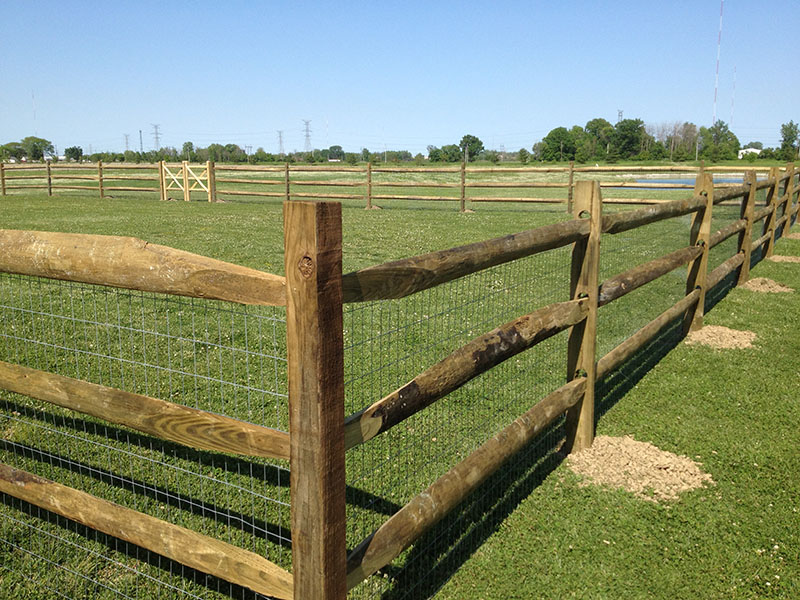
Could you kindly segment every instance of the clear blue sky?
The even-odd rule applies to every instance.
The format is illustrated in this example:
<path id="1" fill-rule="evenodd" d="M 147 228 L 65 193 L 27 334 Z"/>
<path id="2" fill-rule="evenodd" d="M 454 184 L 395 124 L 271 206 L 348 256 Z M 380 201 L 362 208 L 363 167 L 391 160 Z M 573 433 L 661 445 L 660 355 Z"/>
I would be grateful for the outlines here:
<path id="1" fill-rule="evenodd" d="M 427 145 L 456 144 L 465 132 L 479 136 L 488 148 L 527 149 L 554 127 L 580 125 L 597 116 L 616 123 L 618 110 L 649 123 L 680 121 L 711 125 L 720 5 L 718 0 L 667 1 L 387 2 L 137 2 L 4 2 L 0 14 L 0 144 L 34 134 L 52 140 L 60 150 L 75 144 L 87 150 L 123 150 L 126 132 L 132 149 L 138 149 L 141 128 L 145 150 L 154 148 L 152 124 L 160 124 L 161 145 L 231 143 L 277 152 L 277 130 L 283 130 L 286 151 L 304 149 L 303 119 L 310 119 L 313 147 L 343 146 L 346 151 L 396 149 L 424 152 Z M 776 146 L 781 123 L 800 120 L 800 78 L 796 66 L 800 41 L 800 7 L 796 0 L 725 1 L 716 117 L 730 123 L 736 70 L 732 128 L 743 144 L 755 140 Z"/>

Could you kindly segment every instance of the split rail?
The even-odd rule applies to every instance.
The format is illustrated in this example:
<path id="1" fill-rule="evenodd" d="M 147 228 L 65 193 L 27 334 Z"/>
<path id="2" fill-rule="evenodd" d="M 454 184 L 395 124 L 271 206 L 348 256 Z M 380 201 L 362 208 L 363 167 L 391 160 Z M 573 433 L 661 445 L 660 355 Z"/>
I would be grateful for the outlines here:
<path id="1" fill-rule="evenodd" d="M 574 452 L 592 445 L 595 424 L 594 391 L 597 383 L 622 365 L 668 324 L 681 319 L 685 333 L 702 327 L 707 293 L 730 276 L 746 282 L 754 252 L 770 257 L 777 238 L 788 232 L 798 215 L 799 171 L 789 164 L 784 171 L 774 167 L 762 181 L 751 171 L 740 186 L 718 188 L 707 171 L 698 173 L 691 197 L 604 215 L 600 181 L 576 181 L 571 220 L 507 236 L 405 259 L 342 274 L 341 204 L 330 202 L 288 201 L 284 206 L 285 278 L 129 238 L 0 230 L 0 272 L 247 304 L 285 306 L 289 401 L 288 433 L 176 404 L 4 362 L 0 364 L 1 388 L 201 450 L 288 459 L 291 477 L 292 573 L 253 553 L 4 464 L 0 466 L 0 491 L 62 516 L 268 596 L 302 599 L 337 599 L 395 559 L 560 416 L 566 414 L 566 448 Z M 368 301 L 389 302 L 515 260 L 571 245 L 570 299 L 535 309 L 469 341 L 401 386 L 353 414 L 344 417 L 343 305 Z M 404 505 L 348 553 L 345 539 L 345 453 L 385 433 L 487 371 L 562 331 L 568 332 L 566 383 L 540 400 Z M 605 306 L 681 267 L 687 267 L 686 293 L 679 301 L 606 354 L 596 357 L 598 312 Z M 601 238 L 690 214 L 691 224 L 685 247 L 599 282 Z M 739 219 L 712 233 L 712 211 L 723 202 L 740 204 Z M 737 251 L 709 272 L 709 250 L 737 235 Z M 756 207 L 756 192 L 767 189 L 765 204 Z"/>

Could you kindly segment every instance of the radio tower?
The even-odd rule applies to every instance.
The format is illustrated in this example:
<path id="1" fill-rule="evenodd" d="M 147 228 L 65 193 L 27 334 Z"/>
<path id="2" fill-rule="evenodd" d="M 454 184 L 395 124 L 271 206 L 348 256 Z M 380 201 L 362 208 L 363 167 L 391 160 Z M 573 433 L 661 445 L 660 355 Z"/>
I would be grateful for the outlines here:
<path id="1" fill-rule="evenodd" d="M 719 66 L 720 56 L 721 38 L 723 22 L 723 14 L 724 0 L 721 0 L 720 9 L 720 15 L 718 39 L 715 82 L 712 122 L 712 127 L 716 122 L 717 102 L 719 75 Z"/>
<path id="2" fill-rule="evenodd" d="M 158 150 L 160 149 L 160 138 L 159 129 L 160 125 L 158 124 L 152 124 L 153 130 L 153 134 L 155 146 L 155 149 Z"/>
<path id="3" fill-rule="evenodd" d="M 129 134 L 123 134 L 124 136 L 125 150 L 126 152 L 129 151 Z"/>
<path id="4" fill-rule="evenodd" d="M 284 150 L 283 137 L 283 130 L 278 130 L 277 132 L 278 136 L 279 150 L 279 155 L 281 155 L 285 154 Z"/>
<path id="5" fill-rule="evenodd" d="M 304 152 L 312 152 L 311 138 L 310 133 L 311 135 L 310 124 L 311 120 L 303 120 L 304 124 L 305 143 Z"/>

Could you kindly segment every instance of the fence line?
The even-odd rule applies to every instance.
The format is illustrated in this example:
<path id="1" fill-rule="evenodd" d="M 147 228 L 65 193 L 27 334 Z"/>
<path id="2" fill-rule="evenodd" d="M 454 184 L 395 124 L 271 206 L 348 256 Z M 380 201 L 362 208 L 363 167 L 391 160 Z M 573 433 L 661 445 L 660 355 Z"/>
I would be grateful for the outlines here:
<path id="1" fill-rule="evenodd" d="M 699 171 L 691 197 L 604 215 L 600 181 L 576 180 L 570 221 L 342 274 L 341 204 L 330 202 L 287 201 L 284 206 L 285 278 L 129 238 L 0 230 L 0 272 L 239 303 L 286 306 L 286 380 L 289 388 L 288 433 L 156 398 L 16 364 L 0 360 L 0 389 L 28 396 L 198 449 L 290 459 L 292 571 L 286 570 L 260 556 L 233 545 L 0 462 L 0 492 L 211 574 L 277 598 L 335 600 L 388 564 L 461 503 L 509 459 L 557 419 L 566 414 L 566 448 L 575 452 L 591 445 L 594 435 L 594 390 L 597 382 L 619 367 L 669 323 L 682 318 L 684 334 L 703 326 L 706 293 L 738 270 L 737 285 L 748 279 L 752 251 L 769 257 L 778 238 L 789 232 L 798 212 L 798 170 L 790 163 L 783 171 L 773 167 L 763 182 L 750 171 L 743 184 L 719 190 L 708 171 Z M 471 339 L 397 389 L 345 417 L 343 305 L 368 302 L 387 303 L 507 263 L 572 245 L 569 300 L 549 304 Z M 346 451 L 381 441 L 380 435 L 422 411 L 429 410 L 454 390 L 562 331 L 568 331 L 566 383 L 546 395 L 390 515 L 388 519 L 346 553 Z M 634 290 L 647 285 L 687 264 L 685 291 L 677 302 L 602 356 L 596 357 L 598 311 Z M 688 245 L 600 281 L 601 238 L 691 214 Z M 712 233 L 712 216 L 716 206 L 738 199 L 739 218 Z M 734 254 L 709 271 L 709 251 L 738 234 Z M 193 172 L 184 163 L 180 176 L 164 167 L 158 173 L 180 183 L 185 194 L 191 193 Z M 288 166 L 270 171 L 285 178 L 271 185 L 291 185 Z M 767 189 L 765 207 L 755 209 L 755 193 Z M 98 190 L 103 191 L 103 165 L 97 164 Z M 213 163 L 208 163 L 205 182 L 214 176 Z M 465 168 L 450 171 L 465 180 Z"/>
<path id="2" fill-rule="evenodd" d="M 467 203 L 565 203 L 568 212 L 572 213 L 572 201 L 578 176 L 674 173 L 696 174 L 700 171 L 719 174 L 769 171 L 770 167 L 727 167 L 660 166 L 648 167 L 632 166 L 576 167 L 572 161 L 568 167 L 470 168 L 462 162 L 459 167 L 377 167 L 370 163 L 363 167 L 294 166 L 286 163 L 282 166 L 216 165 L 212 160 L 195 166 L 187 162 L 173 163 L 162 162 L 152 165 L 98 162 L 94 165 L 82 163 L 0 164 L 0 195 L 7 195 L 8 191 L 45 190 L 52 196 L 54 191 L 66 190 L 90 192 L 95 191 L 103 198 L 107 192 L 158 192 L 161 200 L 171 200 L 170 193 L 176 191 L 184 201 L 192 200 L 192 192 L 202 192 L 206 201 L 215 202 L 222 196 L 294 199 L 324 199 L 363 200 L 367 209 L 375 208 L 374 201 L 395 200 L 458 202 L 460 212 L 467 211 Z M 672 191 L 692 189 L 692 184 L 631 181 L 600 181 L 600 189 L 631 189 Z M 485 181 L 480 178 L 489 175 L 540 175 L 561 173 L 566 181 Z M 489 190 L 551 190 L 564 193 L 553 197 L 477 195 L 469 191 Z M 401 181 L 382 180 L 374 175 L 423 175 L 452 176 L 452 182 L 433 179 Z M 648 198 L 605 198 L 604 203 L 623 204 L 659 203 L 663 200 Z M 351 179 L 342 180 L 313 180 L 291 176 L 309 174 L 322 176 L 339 173 Z M 425 190 L 421 194 L 391 193 L 397 188 Z M 454 191 L 454 195 L 437 195 L 429 192 L 437 189 Z M 120 171 L 148 171 L 146 175 L 122 175 Z M 304 190 L 309 187 L 330 188 L 320 194 Z M 78 181 L 94 182 L 95 186 L 58 183 Z M 264 175 L 260 178 L 236 177 L 237 173 Z M 332 192 L 336 188 L 349 188 L 360 192 Z M 737 186 L 719 183 L 714 186 L 718 189 Z M 130 181 L 143 184 L 132 186 Z M 80 173 L 92 171 L 91 175 Z"/>

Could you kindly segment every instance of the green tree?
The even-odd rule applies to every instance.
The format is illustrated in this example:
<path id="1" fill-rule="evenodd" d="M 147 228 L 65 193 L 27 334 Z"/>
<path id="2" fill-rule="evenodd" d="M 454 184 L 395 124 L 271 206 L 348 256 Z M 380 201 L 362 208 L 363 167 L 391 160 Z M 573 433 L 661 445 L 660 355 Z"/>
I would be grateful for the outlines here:
<path id="1" fill-rule="evenodd" d="M 500 156 L 498 152 L 494 150 L 489 150 L 485 152 L 485 156 L 487 160 L 496 165 L 500 160 Z"/>
<path id="2" fill-rule="evenodd" d="M 519 162 L 524 165 L 527 164 L 530 158 L 530 153 L 525 148 L 521 148 L 517 153 Z"/>
<path id="3" fill-rule="evenodd" d="M 352 165 L 356 165 L 357 164 L 360 157 L 360 154 L 354 153 L 347 153 L 343 156 L 345 156 L 345 160 L 348 164 Z"/>
<path id="4" fill-rule="evenodd" d="M 65 156 L 68 160 L 73 160 L 79 162 L 83 156 L 83 152 L 82 147 L 76 146 L 66 148 L 64 152 Z"/>
<path id="5" fill-rule="evenodd" d="M 11 142 L 0 146 L 0 160 L 7 160 L 12 158 L 18 160 L 22 158 L 25 154 L 23 149 L 20 143 L 16 142 Z"/>
<path id="6" fill-rule="evenodd" d="M 709 160 L 713 162 L 724 160 L 736 159 L 740 148 L 740 144 L 737 137 L 730 131 L 727 124 L 723 120 L 718 120 L 711 128 L 701 127 L 699 132 L 700 156 L 705 160 Z"/>
<path id="7" fill-rule="evenodd" d="M 182 156 L 188 161 L 192 161 L 196 160 L 195 150 L 194 145 L 191 141 L 183 142 L 182 151 Z"/>
<path id="8" fill-rule="evenodd" d="M 362 148 L 361 153 L 361 160 L 364 162 L 368 162 L 370 159 L 370 151 L 366 148 Z"/>
<path id="9" fill-rule="evenodd" d="M 443 162 L 460 162 L 462 158 L 462 151 L 460 147 L 454 144 L 446 145 L 441 148 L 442 158 Z"/>
<path id="10" fill-rule="evenodd" d="M 564 127 L 557 127 L 549 132 L 542 141 L 543 146 L 541 152 L 543 161 L 558 161 L 573 160 L 575 157 L 576 146 L 575 141 L 571 133 Z"/>
<path id="11" fill-rule="evenodd" d="M 614 133 L 614 126 L 608 121 L 602 118 L 596 118 L 587 122 L 584 128 L 586 134 L 586 138 L 584 142 L 585 152 L 591 154 L 591 158 L 595 160 L 605 160 L 609 151 Z"/>
<path id="12" fill-rule="evenodd" d="M 24 156 L 31 160 L 41 160 L 45 153 L 52 154 L 54 150 L 53 144 L 49 141 L 45 139 L 32 136 L 29 136 L 21 140 L 20 144 L 23 150 Z"/>
<path id="13" fill-rule="evenodd" d="M 484 145 L 482 141 L 475 136 L 467 134 L 463 136 L 459 144 L 462 156 L 466 153 L 470 162 L 474 161 L 484 149 Z"/>
<path id="14" fill-rule="evenodd" d="M 780 158 L 789 161 L 797 159 L 798 145 L 798 140 L 800 137 L 800 126 L 792 121 L 781 125 L 781 139 Z"/>
<path id="15" fill-rule="evenodd" d="M 340 145 L 332 145 L 328 150 L 328 159 L 339 160 L 345 160 L 345 153 Z"/>
<path id="16" fill-rule="evenodd" d="M 643 149 L 643 140 L 645 132 L 644 127 L 644 122 L 640 119 L 623 119 L 615 125 L 611 143 L 615 149 L 618 156 L 623 159 L 628 159 L 637 156 Z"/>

